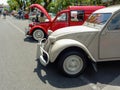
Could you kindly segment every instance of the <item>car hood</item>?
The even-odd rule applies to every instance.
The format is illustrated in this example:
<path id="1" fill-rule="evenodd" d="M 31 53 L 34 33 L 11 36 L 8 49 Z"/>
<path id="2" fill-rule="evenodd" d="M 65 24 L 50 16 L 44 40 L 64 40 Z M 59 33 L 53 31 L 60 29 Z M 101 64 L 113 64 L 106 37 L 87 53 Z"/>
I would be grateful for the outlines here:
<path id="1" fill-rule="evenodd" d="M 50 22 L 51 20 L 51 18 L 47 11 L 46 11 L 44 7 L 38 4 L 33 4 L 29 7 L 31 8 L 35 8 L 39 9 L 42 13 L 44 13 L 46 17 L 47 17 Z"/>
<path id="2" fill-rule="evenodd" d="M 90 33 L 91 32 L 92 33 L 100 31 L 101 30 L 97 30 L 99 29 L 88 27 L 83 25 L 81 26 L 72 26 L 59 29 L 53 32 L 50 36 L 54 37 L 58 37 L 66 35 L 73 34 L 71 35 L 78 33 L 76 34 L 80 33 L 78 34 L 83 33 L 88 33 L 86 32 Z"/>
<path id="3" fill-rule="evenodd" d="M 87 47 L 94 38 L 99 34 L 100 30 L 86 26 L 82 25 L 83 26 L 73 26 L 59 29 L 51 34 L 48 38 L 48 41 L 53 43 L 54 42 L 61 40 L 63 40 L 64 39 L 65 41 L 65 38 L 67 43 L 67 39 L 77 41 L 83 44 Z"/>

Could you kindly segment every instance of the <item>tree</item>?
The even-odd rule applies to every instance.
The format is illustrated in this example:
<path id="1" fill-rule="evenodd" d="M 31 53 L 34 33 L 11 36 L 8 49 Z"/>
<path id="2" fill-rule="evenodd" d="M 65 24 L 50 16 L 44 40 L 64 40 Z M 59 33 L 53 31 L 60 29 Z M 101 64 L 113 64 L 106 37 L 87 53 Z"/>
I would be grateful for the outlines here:
<path id="1" fill-rule="evenodd" d="M 47 10 L 47 8 L 52 1 L 53 0 L 43 0 L 44 2 L 44 8 L 46 8 Z"/>
<path id="2" fill-rule="evenodd" d="M 16 10 L 18 7 L 18 3 L 14 0 L 8 0 L 7 2 L 9 5 L 11 10 Z"/>
<path id="3" fill-rule="evenodd" d="M 112 5 L 119 4 L 120 2 L 120 0 L 112 0 Z"/>
<path id="4" fill-rule="evenodd" d="M 51 3 L 53 1 L 51 0 L 30 0 L 31 4 L 36 4 L 34 3 L 41 4 L 44 8 L 49 10 L 48 7 Z"/>
<path id="5" fill-rule="evenodd" d="M 30 4 L 39 4 L 43 1 L 41 0 L 30 0 L 30 2 L 29 0 Z"/>

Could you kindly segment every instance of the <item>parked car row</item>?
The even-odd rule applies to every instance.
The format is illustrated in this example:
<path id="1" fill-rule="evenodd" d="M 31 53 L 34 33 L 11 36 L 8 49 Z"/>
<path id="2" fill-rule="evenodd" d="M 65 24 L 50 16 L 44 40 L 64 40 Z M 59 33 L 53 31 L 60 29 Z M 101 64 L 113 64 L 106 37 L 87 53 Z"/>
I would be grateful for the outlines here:
<path id="1" fill-rule="evenodd" d="M 38 16 L 36 22 L 34 22 L 30 23 L 28 28 L 25 30 L 26 34 L 27 35 L 32 36 L 35 40 L 39 40 L 41 38 L 47 38 L 50 33 L 60 28 L 71 26 L 80 25 L 82 25 L 86 19 L 90 16 L 90 14 L 96 10 L 103 8 L 106 8 L 103 6 L 71 6 L 66 9 L 61 11 L 57 13 L 56 17 L 50 17 L 49 13 L 40 5 L 38 4 L 32 4 L 30 7 L 31 9 L 36 8 L 35 10 L 39 11 L 37 12 Z"/>
<path id="2" fill-rule="evenodd" d="M 37 55 L 36 59 L 40 60 L 40 62 L 43 66 L 47 66 L 50 63 L 55 63 L 55 61 L 57 65 L 59 70 L 65 75 L 69 77 L 75 77 L 80 75 L 85 69 L 88 63 L 91 63 L 96 71 L 96 66 L 97 62 L 109 61 L 113 61 L 120 60 L 120 42 L 119 44 L 120 36 L 120 9 L 120 5 L 112 6 L 108 7 L 98 6 L 87 6 L 83 7 L 79 6 L 83 9 L 80 9 L 78 6 L 70 7 L 58 13 L 55 19 L 51 20 L 51 19 L 47 12 L 43 7 L 38 5 L 39 4 L 35 4 L 30 7 L 35 7 L 39 8 L 42 11 L 44 11 L 44 13 L 49 20 L 49 22 L 38 23 L 34 22 L 31 24 L 29 24 L 29 28 L 26 33 L 28 35 L 32 35 L 35 40 L 39 40 L 40 41 L 37 45 Z M 80 17 L 82 18 L 82 23 L 76 14 L 81 13 Z M 48 29 L 52 30 L 52 34 L 48 34 Z M 47 40 L 43 43 L 44 38 Z M 61 17 L 58 16 L 63 16 Z"/>

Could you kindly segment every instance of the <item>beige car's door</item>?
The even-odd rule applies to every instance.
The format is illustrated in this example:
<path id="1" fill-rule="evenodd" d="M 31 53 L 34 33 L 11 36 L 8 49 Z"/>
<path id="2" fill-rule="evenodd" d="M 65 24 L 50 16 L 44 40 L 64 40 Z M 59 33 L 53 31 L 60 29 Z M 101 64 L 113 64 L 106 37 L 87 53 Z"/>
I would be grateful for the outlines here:
<path id="1" fill-rule="evenodd" d="M 109 24 L 107 25 L 107 29 L 101 33 L 99 43 L 99 58 L 104 59 L 111 59 L 116 60 L 114 59 L 120 58 L 120 13 L 117 13 L 111 20 Z"/>

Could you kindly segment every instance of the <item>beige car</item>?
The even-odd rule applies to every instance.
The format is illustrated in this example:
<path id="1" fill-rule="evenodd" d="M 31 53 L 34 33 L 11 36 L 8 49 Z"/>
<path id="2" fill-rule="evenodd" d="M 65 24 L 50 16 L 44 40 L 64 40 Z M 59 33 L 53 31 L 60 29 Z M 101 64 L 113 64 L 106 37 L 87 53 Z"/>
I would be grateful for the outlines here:
<path id="1" fill-rule="evenodd" d="M 58 65 L 57 65 L 64 75 L 66 75 L 70 77 L 75 77 L 82 73 L 86 67 L 88 62 L 93 62 L 95 63 L 105 61 L 113 61 L 120 60 L 120 5 L 118 6 L 113 6 L 101 9 L 94 12 L 82 26 L 76 26 L 68 27 L 57 30 L 50 35 L 44 44 L 42 42 L 38 43 L 37 50 L 37 59 L 39 59 L 42 65 L 46 66 L 49 63 L 57 62 Z M 96 65 L 90 64 L 94 66 Z"/>

